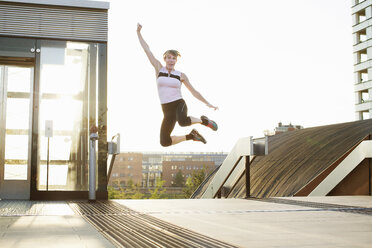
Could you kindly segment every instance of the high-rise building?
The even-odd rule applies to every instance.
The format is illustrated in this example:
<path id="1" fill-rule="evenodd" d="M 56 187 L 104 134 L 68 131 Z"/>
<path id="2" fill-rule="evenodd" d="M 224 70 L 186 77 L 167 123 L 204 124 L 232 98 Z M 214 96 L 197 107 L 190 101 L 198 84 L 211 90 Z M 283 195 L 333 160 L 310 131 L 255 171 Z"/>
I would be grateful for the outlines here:
<path id="1" fill-rule="evenodd" d="M 353 43 L 354 60 L 355 88 L 354 87 L 355 95 L 355 106 L 356 120 L 360 120 L 372 118 L 372 45 L 372 1 L 368 0 L 352 0 L 352 21 Z"/>

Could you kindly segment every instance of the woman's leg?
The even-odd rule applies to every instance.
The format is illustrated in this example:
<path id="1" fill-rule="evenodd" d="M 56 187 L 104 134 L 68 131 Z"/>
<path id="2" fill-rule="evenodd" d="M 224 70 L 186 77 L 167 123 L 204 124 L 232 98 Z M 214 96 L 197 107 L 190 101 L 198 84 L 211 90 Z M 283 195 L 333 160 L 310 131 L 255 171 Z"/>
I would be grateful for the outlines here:
<path id="1" fill-rule="evenodd" d="M 189 126 L 193 124 L 202 123 L 202 120 L 198 118 L 190 116 L 187 116 L 187 106 L 184 100 L 180 99 L 177 108 L 177 120 L 180 126 Z M 200 141 L 204 143 L 206 143 L 206 141 L 202 135 L 195 129 L 193 129 L 188 135 L 184 136 L 172 136 L 172 140 L 175 142 L 179 143 L 183 141 L 188 140 Z"/>
<path id="2" fill-rule="evenodd" d="M 187 113 L 188 110 L 185 101 L 181 98 L 177 107 L 177 120 L 180 126 L 189 126 L 195 124 L 202 124 L 210 128 L 215 131 L 219 128 L 218 127 L 216 123 L 205 116 L 200 116 L 202 117 L 198 118 L 192 116 L 188 116 Z"/>
<path id="3" fill-rule="evenodd" d="M 167 104 L 162 105 L 164 116 L 161 127 L 160 134 L 160 141 L 161 145 L 165 147 L 177 144 L 184 141 L 199 138 L 196 140 L 202 139 L 200 134 L 194 131 L 187 135 L 179 136 L 170 136 L 175 126 L 177 120 L 184 125 L 191 125 L 191 119 L 186 117 L 188 116 L 184 114 L 187 113 L 187 106 L 182 104 L 185 102 L 182 100 L 181 100 Z M 181 122 L 178 112 L 182 111 L 186 111 L 181 118 Z"/>
<path id="4" fill-rule="evenodd" d="M 190 116 L 189 117 L 191 120 L 191 124 L 201 124 L 202 122 L 203 121 L 199 118 L 194 117 Z"/>
<path id="5" fill-rule="evenodd" d="M 161 145 L 165 147 L 177 144 L 187 140 L 192 140 L 201 142 L 206 143 L 206 141 L 203 136 L 198 133 L 194 128 L 189 134 L 181 136 L 170 136 L 175 126 L 177 120 L 181 126 L 190 126 L 191 124 L 202 123 L 201 119 L 193 117 L 187 117 L 187 107 L 183 99 L 178 101 L 168 104 L 162 105 L 164 116 L 161 127 L 160 136 L 160 141 Z"/>
<path id="6" fill-rule="evenodd" d="M 183 127 L 188 126 L 189 126 L 193 123 L 192 122 L 191 118 L 187 116 L 187 113 L 188 109 L 186 104 L 184 100 L 183 99 L 179 99 L 181 100 L 178 100 L 178 104 L 176 110 L 176 114 L 177 120 L 179 125 Z"/>
<path id="7" fill-rule="evenodd" d="M 202 122 L 203 121 L 199 118 L 194 117 L 190 116 L 187 115 L 188 109 L 186 104 L 184 100 L 182 99 L 178 105 L 177 108 L 177 120 L 180 126 L 189 126 L 193 124 L 201 124 Z"/>
<path id="8" fill-rule="evenodd" d="M 171 136 L 172 144 L 173 145 L 180 143 L 184 141 L 186 141 L 186 135 L 182 136 Z"/>
<path id="9" fill-rule="evenodd" d="M 170 135 L 174 128 L 176 123 L 176 114 L 174 109 L 174 107 L 171 102 L 170 104 L 166 104 L 162 105 L 162 107 L 164 115 L 163 120 L 161 125 L 160 136 L 160 141 L 161 145 L 165 147 L 170 146 L 174 143 Z"/>

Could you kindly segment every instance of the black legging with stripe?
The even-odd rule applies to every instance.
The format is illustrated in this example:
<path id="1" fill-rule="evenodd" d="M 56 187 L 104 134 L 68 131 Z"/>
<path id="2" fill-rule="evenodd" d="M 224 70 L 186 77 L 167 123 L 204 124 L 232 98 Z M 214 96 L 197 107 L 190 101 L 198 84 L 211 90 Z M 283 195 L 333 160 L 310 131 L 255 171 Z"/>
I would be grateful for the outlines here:
<path id="1" fill-rule="evenodd" d="M 179 99 L 179 100 L 161 105 L 163 110 L 164 116 L 161 127 L 160 138 L 160 142 L 162 146 L 168 146 L 172 145 L 172 143 L 171 134 L 175 126 L 176 122 L 178 122 L 180 126 L 189 126 L 191 125 L 191 121 L 190 117 L 187 116 L 187 106 L 184 100 L 183 99 Z"/>

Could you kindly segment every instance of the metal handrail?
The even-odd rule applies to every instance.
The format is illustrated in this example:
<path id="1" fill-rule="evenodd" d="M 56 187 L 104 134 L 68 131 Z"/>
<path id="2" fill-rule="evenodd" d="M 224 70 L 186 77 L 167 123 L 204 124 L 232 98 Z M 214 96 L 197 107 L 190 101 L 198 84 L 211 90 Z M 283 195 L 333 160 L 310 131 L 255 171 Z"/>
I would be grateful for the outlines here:
<path id="1" fill-rule="evenodd" d="M 110 164 L 108 168 L 107 175 L 107 182 L 109 182 L 111 175 L 113 167 L 116 157 L 116 155 L 120 154 L 120 134 L 118 133 L 112 137 L 111 142 L 108 142 L 108 153 L 112 155 L 111 158 Z M 116 137 L 116 142 L 113 142 L 113 141 Z"/>
<path id="2" fill-rule="evenodd" d="M 268 154 L 268 136 L 261 139 L 253 139 L 252 136 L 239 139 L 232 150 L 228 155 L 203 194 L 200 198 L 213 198 L 217 197 L 219 192 L 226 183 L 231 184 L 232 180 L 234 183 L 241 175 L 242 171 L 246 170 L 247 184 L 247 188 L 248 190 L 250 177 L 249 174 L 250 156 L 257 155 L 264 155 Z M 247 195 L 251 194 L 247 190 Z M 245 157 L 245 162 L 243 158 L 243 157 Z"/>
<path id="3" fill-rule="evenodd" d="M 210 178 L 214 176 L 217 171 L 218 171 L 222 164 L 217 167 L 209 174 L 207 176 L 204 180 L 193 193 L 190 197 L 192 199 L 196 198 L 196 196 L 200 193 L 203 188 L 207 183 L 210 179 Z"/>

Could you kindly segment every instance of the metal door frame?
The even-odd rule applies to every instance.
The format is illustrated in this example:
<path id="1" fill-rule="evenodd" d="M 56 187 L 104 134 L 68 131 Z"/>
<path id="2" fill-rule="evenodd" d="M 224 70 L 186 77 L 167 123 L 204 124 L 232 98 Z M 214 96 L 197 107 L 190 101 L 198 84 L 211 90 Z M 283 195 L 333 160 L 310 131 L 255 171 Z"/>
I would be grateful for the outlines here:
<path id="1" fill-rule="evenodd" d="M 40 51 L 42 41 L 55 41 L 52 39 L 32 38 L 10 37 L 5 37 L 0 35 L 0 64 L 7 65 L 33 67 L 33 84 L 31 90 L 32 98 L 30 99 L 31 109 L 30 120 L 32 125 L 30 134 L 31 140 L 29 148 L 31 150 L 29 158 L 30 163 L 30 200 L 46 200 L 88 199 L 88 190 L 74 191 L 40 191 L 37 189 L 38 181 L 38 173 L 37 168 L 39 156 L 38 157 L 39 143 L 39 109 L 38 109 L 40 97 Z M 99 140 L 98 145 L 98 166 L 97 199 L 108 199 L 107 184 L 107 85 L 107 44 L 89 40 L 82 41 L 90 44 L 87 86 L 88 85 L 87 91 L 85 111 L 84 115 L 88 116 L 87 124 L 90 128 L 97 123 L 98 127 Z"/>
<path id="2" fill-rule="evenodd" d="M 0 96 L 0 108 L 1 112 L 0 121 L 0 127 L 4 127 L 0 129 L 0 163 L 2 166 L 0 169 L 0 198 L 11 199 L 30 199 L 31 175 L 31 156 L 32 126 L 33 90 L 34 80 L 34 66 L 26 65 L 24 67 L 30 68 L 30 83 L 29 99 L 28 97 L 29 102 L 28 111 L 29 111 L 28 128 L 27 170 L 27 180 L 5 180 L 5 153 L 6 121 L 7 117 L 6 116 L 7 101 L 8 97 L 7 95 L 8 73 L 8 67 L 12 66 L 15 67 L 23 67 L 19 65 L 14 65 L 8 64 L 6 65 L 0 65 L 0 69 L 2 70 L 2 79 L 0 79 L 0 86 L 2 93 Z"/>
<path id="3" fill-rule="evenodd" d="M 31 158 L 32 156 L 32 111 L 34 102 L 34 90 L 36 70 L 35 61 L 35 53 L 36 39 L 28 38 L 22 38 L 0 37 L 0 64 L 5 66 L 28 67 L 32 68 L 31 82 L 30 93 L 30 108 L 29 117 L 28 162 L 28 169 L 27 182 L 28 192 L 27 197 L 21 197 L 30 199 L 31 195 L 31 190 L 32 172 L 31 174 L 32 162 Z M 1 109 L 5 108 L 4 103 L 4 98 L 8 98 L 7 97 L 3 88 L 0 101 L 0 107 Z M 4 143 L 0 145 L 0 152 L 5 155 L 5 147 Z M 1 113 L 1 123 L 5 126 L 5 113 Z M 2 182 L 4 177 L 2 169 L 0 175 L 1 179 L 0 180 Z M 16 192 L 17 188 L 14 186 L 15 194 L 13 198 L 18 198 Z M 0 130 L 3 134 L 5 143 L 5 127 L 4 130 Z M 15 184 L 19 183 L 18 179 L 17 182 Z"/>

